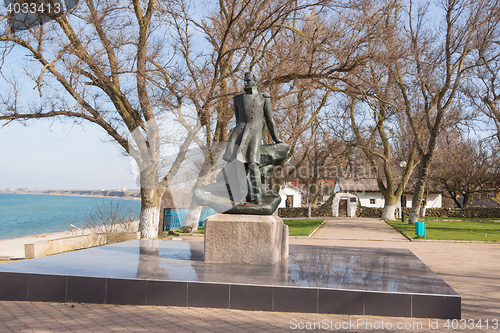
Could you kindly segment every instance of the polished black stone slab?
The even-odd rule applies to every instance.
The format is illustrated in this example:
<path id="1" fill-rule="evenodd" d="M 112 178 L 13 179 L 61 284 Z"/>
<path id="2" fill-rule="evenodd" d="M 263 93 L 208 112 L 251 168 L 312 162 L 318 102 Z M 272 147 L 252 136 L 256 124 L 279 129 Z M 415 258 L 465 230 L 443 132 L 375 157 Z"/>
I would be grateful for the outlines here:
<path id="1" fill-rule="evenodd" d="M 291 245 L 289 258 L 270 265 L 204 263 L 203 258 L 203 242 L 189 241 L 137 240 L 0 265 L 0 300 L 133 304 L 224 308 L 253 310 L 390 316 L 444 318 L 461 318 L 461 296 L 407 249 L 363 248 Z"/>

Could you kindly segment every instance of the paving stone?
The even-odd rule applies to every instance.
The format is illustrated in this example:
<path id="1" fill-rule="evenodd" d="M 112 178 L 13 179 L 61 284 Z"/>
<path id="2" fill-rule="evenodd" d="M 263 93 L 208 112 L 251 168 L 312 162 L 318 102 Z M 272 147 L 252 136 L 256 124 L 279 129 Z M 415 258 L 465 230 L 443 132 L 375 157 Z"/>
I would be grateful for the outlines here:
<path id="1" fill-rule="evenodd" d="M 53 304 L 37 302 L 10 302 L 0 301 L 0 332 L 33 332 L 36 326 L 38 332 L 66 332 L 78 330 L 96 332 L 109 332 L 113 329 L 124 329 L 134 332 L 277 332 L 299 331 L 290 329 L 291 320 L 306 322 L 320 321 L 326 318 L 334 322 L 346 322 L 360 319 L 374 323 L 382 320 L 395 324 L 399 322 L 415 323 L 421 319 L 410 319 L 386 317 L 329 315 L 294 313 L 283 313 L 219 309 L 145 306 L 116 306 L 104 304 Z M 359 233 L 359 240 L 346 240 L 338 235 L 348 235 L 358 228 L 353 225 L 343 231 L 341 224 L 337 224 L 337 228 L 331 228 L 321 234 L 315 233 L 314 238 L 289 240 L 291 244 L 300 244 L 326 246 L 404 248 L 408 248 L 462 296 L 462 318 L 475 320 L 496 319 L 500 320 L 500 289 L 497 284 L 500 273 L 500 243 L 414 242 L 390 239 L 390 241 L 372 240 L 374 233 L 367 234 L 366 230 Z M 441 330 L 431 330 L 425 329 L 412 331 L 433 333 L 445 331 L 441 325 Z M 382 220 L 368 221 L 375 227 L 377 221 L 386 225 Z M 481 332 L 498 332 L 498 330 L 487 330 L 483 328 Z M 31 325 L 33 317 L 39 322 Z M 428 323 L 428 319 L 422 319 L 422 323 Z M 88 326 L 82 328 L 82 322 Z M 351 223 L 357 223 L 356 218 Z M 361 333 L 366 330 L 356 330 Z"/>

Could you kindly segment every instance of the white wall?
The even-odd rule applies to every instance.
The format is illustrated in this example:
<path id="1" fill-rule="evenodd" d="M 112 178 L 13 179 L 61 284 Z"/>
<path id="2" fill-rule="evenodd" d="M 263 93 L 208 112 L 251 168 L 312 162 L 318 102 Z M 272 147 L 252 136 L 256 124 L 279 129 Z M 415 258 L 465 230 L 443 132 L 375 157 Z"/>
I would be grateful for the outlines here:
<path id="1" fill-rule="evenodd" d="M 441 208 L 442 206 L 442 195 L 440 194 L 429 194 L 427 201 L 426 208 Z M 412 206 L 413 195 L 411 194 L 407 194 L 406 197 L 407 201 L 406 203 L 406 207 L 411 208 Z M 399 200 L 397 207 L 401 207 L 400 202 Z"/>
<path id="2" fill-rule="evenodd" d="M 442 195 L 440 194 L 429 194 L 427 201 L 426 208 L 441 208 L 442 206 Z"/>
<path id="3" fill-rule="evenodd" d="M 348 201 L 347 216 L 355 216 L 356 211 L 358 203 L 366 207 L 383 208 L 385 203 L 385 199 L 383 195 L 379 192 L 374 192 L 356 193 L 356 195 L 349 193 L 343 192 L 336 193 L 332 203 L 332 213 L 334 217 L 339 217 L 339 205 L 340 199 L 347 199 Z M 429 194 L 427 203 L 426 208 L 442 208 L 442 194 Z M 412 207 L 412 201 L 413 197 L 411 194 L 407 194 L 406 197 L 407 202 L 405 207 Z M 358 202 L 351 202 L 350 197 L 356 197 Z M 376 203 L 372 204 L 370 203 L 370 199 L 374 199 Z M 400 200 L 399 199 L 397 207 L 400 208 Z"/>
<path id="4" fill-rule="evenodd" d="M 287 197 L 287 196 L 292 195 L 293 197 L 292 207 L 301 207 L 301 194 L 299 190 L 286 186 L 281 188 L 280 187 L 279 196 L 280 194 L 282 200 L 278 207 L 281 208 L 285 208 L 286 206 L 285 202 Z"/>
<path id="5" fill-rule="evenodd" d="M 335 218 L 339 216 L 339 208 L 340 200 L 343 199 L 347 199 L 347 215 L 348 217 L 352 217 L 356 216 L 356 211 L 359 199 L 358 199 L 356 195 L 349 193 L 343 192 L 340 192 L 336 193 L 334 198 L 332 202 L 332 214 Z M 351 198 L 355 198 L 356 200 L 355 202 L 351 202 Z"/>
<path id="6" fill-rule="evenodd" d="M 358 194 L 359 199 L 362 206 L 378 208 L 383 208 L 385 203 L 385 199 L 383 195 L 379 192 L 368 192 L 364 193 Z M 442 208 L 442 194 L 429 194 L 427 203 L 425 208 Z M 406 207 L 412 208 L 413 194 L 406 194 Z M 402 203 L 398 199 L 397 207 L 400 208 Z M 370 199 L 375 199 L 375 204 L 370 204 Z"/>
<path id="7" fill-rule="evenodd" d="M 339 217 L 339 207 L 340 199 L 347 199 L 348 201 L 347 214 L 349 218 L 355 216 L 356 211 L 358 203 L 366 207 L 383 208 L 385 203 L 385 199 L 383 195 L 379 192 L 370 192 L 353 194 L 345 192 L 336 193 L 332 203 L 332 213 L 334 217 Z M 442 194 L 429 194 L 427 203 L 426 208 L 442 208 Z M 406 195 L 407 203 L 406 207 L 412 207 L 412 195 Z M 350 198 L 357 198 L 356 202 L 351 202 Z M 375 203 L 373 204 L 370 203 L 370 199 L 375 199 Z M 400 201 L 398 201 L 397 207 L 400 208 Z"/>
<path id="8" fill-rule="evenodd" d="M 385 199 L 383 195 L 379 192 L 367 192 L 363 193 L 359 193 L 358 195 L 360 202 L 361 205 L 367 207 L 379 208 L 383 208 L 385 203 Z M 370 199 L 375 199 L 375 203 L 373 204 L 370 203 Z"/>

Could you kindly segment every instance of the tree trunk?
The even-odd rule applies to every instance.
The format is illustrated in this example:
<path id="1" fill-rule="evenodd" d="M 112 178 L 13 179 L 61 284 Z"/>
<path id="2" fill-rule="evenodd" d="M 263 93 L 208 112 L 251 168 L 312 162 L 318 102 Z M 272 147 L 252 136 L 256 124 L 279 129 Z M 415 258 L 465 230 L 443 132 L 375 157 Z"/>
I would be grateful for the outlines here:
<path id="1" fill-rule="evenodd" d="M 418 222 L 421 205 L 424 190 L 425 184 L 425 183 L 419 174 L 419 178 L 416 185 L 415 190 L 412 201 L 412 207 L 410 213 L 409 219 L 408 220 L 408 224 L 414 224 Z"/>
<path id="2" fill-rule="evenodd" d="M 456 192 L 448 190 L 448 192 L 450 195 L 450 196 L 454 202 L 457 208 L 462 208 L 462 205 L 458 200 Z"/>
<path id="3" fill-rule="evenodd" d="M 407 224 L 414 224 L 418 221 L 424 195 L 426 181 L 428 176 L 428 173 L 432 156 L 431 154 L 427 154 L 422 156 L 422 158 L 419 170 L 418 180 L 416 184 L 414 195 L 413 194 L 412 206 L 409 219 Z"/>
<path id="4" fill-rule="evenodd" d="M 159 222 L 160 214 L 160 210 L 161 194 L 157 193 L 157 190 L 151 189 L 147 189 L 141 188 L 141 208 L 140 217 L 139 230 L 141 234 L 141 239 L 153 239 L 158 237 Z"/>
<path id="5" fill-rule="evenodd" d="M 419 216 L 418 212 L 412 208 L 410 212 L 410 215 L 408 220 L 408 224 L 416 224 L 414 223 L 418 222 Z"/>
<path id="6" fill-rule="evenodd" d="M 382 213 L 382 219 L 385 220 L 395 220 L 395 212 L 397 204 L 392 203 L 388 203 L 386 200 Z"/>
<path id="7" fill-rule="evenodd" d="M 463 194 L 463 203 L 462 207 L 468 207 L 470 203 L 470 197 L 468 193 L 466 192 L 467 193 Z"/>
<path id="8" fill-rule="evenodd" d="M 381 218 L 384 220 L 395 220 L 395 213 L 398 201 L 401 196 L 402 191 L 402 187 L 400 185 L 395 193 L 393 190 L 393 183 L 388 181 L 388 185 L 386 189 L 382 191 L 384 198 L 384 205 Z M 379 183 L 379 188 L 381 187 Z"/>
<path id="9" fill-rule="evenodd" d="M 311 213 L 311 190 L 309 186 L 308 187 L 307 201 L 308 209 L 308 217 L 310 218 L 312 214 Z"/>
<path id="10" fill-rule="evenodd" d="M 424 204 L 421 208 L 420 212 L 420 216 L 423 217 L 425 216 L 426 211 L 426 207 Z"/>
<path id="11" fill-rule="evenodd" d="M 190 206 L 190 208 L 188 214 L 186 218 L 186 223 L 183 231 L 186 233 L 192 233 L 197 232 L 197 230 L 201 213 L 202 209 L 202 207 L 198 205 L 192 199 Z"/>
<path id="12" fill-rule="evenodd" d="M 165 189 L 160 188 L 160 185 L 157 181 L 158 177 L 156 172 L 151 170 L 156 168 L 152 168 L 141 172 L 140 178 L 141 180 L 141 207 L 139 229 L 141 235 L 141 239 L 154 239 L 158 237 L 161 202 Z"/>
<path id="13" fill-rule="evenodd" d="M 317 193 L 313 196 L 312 200 L 312 204 L 317 205 L 319 200 L 319 195 L 320 197 L 319 193 Z"/>

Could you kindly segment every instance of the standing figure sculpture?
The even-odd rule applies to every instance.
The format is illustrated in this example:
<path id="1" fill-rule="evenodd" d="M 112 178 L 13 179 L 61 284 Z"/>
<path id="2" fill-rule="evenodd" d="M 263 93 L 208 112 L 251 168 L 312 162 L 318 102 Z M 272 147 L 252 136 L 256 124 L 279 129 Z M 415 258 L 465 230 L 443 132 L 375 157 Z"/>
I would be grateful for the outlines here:
<path id="1" fill-rule="evenodd" d="M 225 161 L 230 162 L 236 159 L 245 164 L 245 168 L 248 184 L 248 193 L 245 201 L 257 204 L 262 204 L 261 181 L 261 176 L 259 168 L 260 160 L 260 152 L 262 136 L 262 125 L 264 117 L 272 140 L 277 143 L 285 142 L 279 138 L 272 115 L 272 111 L 270 95 L 263 93 L 259 93 L 257 89 L 260 79 L 255 73 L 245 72 L 244 87 L 245 93 L 234 96 L 234 106 L 236 121 L 236 126 L 231 135 L 226 148 L 223 158 Z"/>
<path id="2" fill-rule="evenodd" d="M 195 189 L 193 196 L 198 205 L 211 207 L 220 213 L 266 215 L 273 214 L 281 201 L 281 196 L 268 188 L 268 181 L 275 167 L 285 161 L 288 156 L 290 146 L 280 139 L 272 115 L 271 99 L 268 94 L 258 92 L 257 88 L 260 78 L 253 73 L 247 72 L 244 79 L 244 87 L 245 93 L 234 96 L 234 106 L 236 125 L 228 141 L 225 152 L 222 157 L 227 164 L 216 177 L 216 182 Z M 270 134 L 275 144 L 261 146 L 264 119 Z"/>

